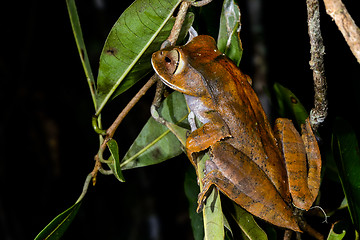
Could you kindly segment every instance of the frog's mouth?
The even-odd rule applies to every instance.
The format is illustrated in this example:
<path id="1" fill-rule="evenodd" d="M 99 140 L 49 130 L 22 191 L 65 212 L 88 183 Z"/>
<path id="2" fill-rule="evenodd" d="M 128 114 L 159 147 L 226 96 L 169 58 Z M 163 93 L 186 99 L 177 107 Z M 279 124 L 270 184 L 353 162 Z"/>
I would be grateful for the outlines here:
<path id="1" fill-rule="evenodd" d="M 167 86 L 175 90 L 176 91 L 183 92 L 183 89 L 180 88 L 173 84 L 172 84 L 165 79 L 158 73 L 156 69 L 155 70 L 155 71 L 160 78 L 163 83 Z"/>

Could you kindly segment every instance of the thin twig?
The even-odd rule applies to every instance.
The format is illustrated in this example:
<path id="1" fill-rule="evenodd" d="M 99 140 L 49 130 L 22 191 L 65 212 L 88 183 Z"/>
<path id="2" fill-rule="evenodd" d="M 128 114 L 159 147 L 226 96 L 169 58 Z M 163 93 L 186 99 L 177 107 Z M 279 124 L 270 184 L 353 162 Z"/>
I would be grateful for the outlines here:
<path id="1" fill-rule="evenodd" d="M 191 3 L 187 1 L 183 1 L 180 6 L 177 17 L 171 32 L 167 40 L 172 44 L 170 45 L 175 45 L 179 35 L 184 21 L 186 16 L 187 11 L 191 4 Z"/>
<path id="2" fill-rule="evenodd" d="M 153 100 L 152 104 L 157 110 L 160 106 L 160 105 L 163 93 L 164 93 L 165 87 L 165 86 L 160 79 L 158 79 L 157 84 L 155 95 Z"/>
<path id="3" fill-rule="evenodd" d="M 77 200 L 76 203 L 80 202 L 83 199 L 87 192 L 89 184 L 92 178 L 93 177 L 91 173 L 86 177 L 85 183 L 84 183 L 82 192 L 80 196 Z"/>
<path id="4" fill-rule="evenodd" d="M 304 231 L 314 238 L 318 240 L 323 240 L 324 238 L 325 237 L 310 226 L 310 225 L 305 222 L 307 221 L 299 221 L 299 225 L 301 229 L 302 230 Z"/>
<path id="5" fill-rule="evenodd" d="M 156 81 L 157 78 L 154 74 L 148 81 L 138 92 L 131 100 L 118 116 L 114 122 L 112 124 L 107 130 L 106 133 L 106 137 L 107 139 L 112 138 L 117 128 L 122 121 L 129 112 L 134 106 L 141 98 L 147 91 Z M 104 141 L 105 143 L 107 142 L 105 141 Z"/>
<path id="6" fill-rule="evenodd" d="M 357 26 L 341 0 L 324 0 L 324 2 L 327 14 L 328 14 L 332 17 L 339 29 L 345 39 L 353 54 L 356 58 L 359 64 L 360 62 L 360 30 L 358 26 Z"/>
<path id="7" fill-rule="evenodd" d="M 307 0 L 308 26 L 308 32 L 310 39 L 311 50 L 310 51 L 311 54 L 310 67 L 313 71 L 314 89 L 315 93 L 314 102 L 314 107 L 310 113 L 310 123 L 312 128 L 315 132 L 319 126 L 325 119 L 327 115 L 327 104 L 326 93 L 327 87 L 325 74 L 324 67 L 323 55 L 325 54 L 325 48 L 323 44 L 323 40 L 321 34 L 320 25 L 320 21 L 319 4 L 318 0 Z"/>
<path id="8" fill-rule="evenodd" d="M 103 140 L 101 144 L 98 152 L 96 156 L 94 157 L 95 161 L 95 165 L 93 171 L 92 170 L 91 174 L 93 177 L 93 184 L 94 186 L 96 182 L 96 178 L 98 171 L 102 169 L 101 164 L 102 160 L 102 155 L 106 148 L 107 144 L 107 143 L 113 136 L 116 130 L 122 121 L 129 112 L 140 99 L 147 91 L 156 81 L 157 77 L 154 74 L 148 81 L 138 92 L 121 112 L 112 124 L 107 130 L 105 139 Z"/>
<path id="9" fill-rule="evenodd" d="M 95 159 L 95 163 L 94 168 L 91 173 L 92 178 L 93 182 L 93 186 L 95 186 L 97 177 L 97 174 L 99 170 L 101 167 L 101 162 L 99 158 L 99 154 L 97 154 L 94 159 Z M 98 151 L 100 152 L 101 150 L 102 152 L 104 151 L 103 146 L 107 147 L 106 146 L 106 145 L 102 144 L 100 148 L 102 149 Z"/>
<path id="10" fill-rule="evenodd" d="M 305 232 L 314 238 L 318 240 L 323 240 L 324 238 L 324 236 L 311 227 L 304 219 L 303 216 L 303 210 L 296 208 L 295 207 L 293 213 L 296 218 L 297 218 L 297 222 L 301 230 Z M 298 232 L 295 234 L 297 235 L 297 239 L 301 239 L 300 233 Z"/>

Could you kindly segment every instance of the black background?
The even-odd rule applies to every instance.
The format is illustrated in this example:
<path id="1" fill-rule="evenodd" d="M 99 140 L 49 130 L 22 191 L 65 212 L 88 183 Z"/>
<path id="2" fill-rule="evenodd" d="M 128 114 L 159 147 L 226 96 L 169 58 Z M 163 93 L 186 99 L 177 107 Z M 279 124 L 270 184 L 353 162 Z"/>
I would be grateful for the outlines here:
<path id="1" fill-rule="evenodd" d="M 31 239 L 57 215 L 72 205 L 80 195 L 85 177 L 93 168 L 93 158 L 98 148 L 98 138 L 91 126 L 91 117 L 94 112 L 90 95 L 71 29 L 65 1 L 33 1 L 2 3 L 0 70 L 1 88 L 0 149 L 0 239 Z M 188 213 L 188 205 L 183 189 L 184 173 L 190 166 L 184 155 L 161 164 L 140 169 L 129 170 L 125 172 L 126 183 L 119 183 L 113 176 L 99 176 L 96 187 L 91 187 L 76 218 L 63 239 L 151 239 L 148 221 L 154 216 L 159 222 L 159 239 L 192 239 L 192 234 Z M 277 80 L 293 91 L 309 110 L 312 106 L 313 100 L 312 75 L 308 63 L 310 59 L 305 1 L 263 1 L 262 12 L 263 33 L 267 55 L 269 87 Z M 321 2 L 321 26 L 326 49 L 325 68 L 328 82 L 329 116 L 321 131 L 326 145 L 329 141 L 332 122 L 336 116 L 343 116 L 358 131 L 360 67 L 331 18 L 327 15 Z M 105 0 L 103 8 L 98 7 L 94 1 L 79 1 L 77 5 L 85 41 L 95 76 L 101 49 L 112 26 L 131 1 L 115 1 Z M 125 153 L 150 115 L 149 108 L 153 94 L 153 88 L 136 107 L 121 125 L 116 136 L 121 152 Z M 253 40 L 249 30 L 250 26 L 248 6 L 245 1 L 239 1 L 242 13 L 242 37 L 244 52 L 241 69 L 250 76 L 254 75 L 253 58 Z M 144 82 L 142 81 L 110 104 L 103 112 L 104 125 L 108 126 Z M 355 1 L 343 1 L 356 23 L 360 24 L 359 4 Z M 219 17 L 222 1 L 214 0 L 212 16 Z M 207 34 L 207 30 L 199 19 L 200 33 Z"/>

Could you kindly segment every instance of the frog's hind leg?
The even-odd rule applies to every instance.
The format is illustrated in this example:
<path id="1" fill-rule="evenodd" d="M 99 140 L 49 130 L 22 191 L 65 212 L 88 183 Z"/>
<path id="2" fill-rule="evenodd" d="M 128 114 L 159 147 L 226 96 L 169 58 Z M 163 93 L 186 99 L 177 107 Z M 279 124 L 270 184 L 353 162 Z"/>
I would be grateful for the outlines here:
<path id="1" fill-rule="evenodd" d="M 304 143 L 308 161 L 308 187 L 312 197 L 311 201 L 315 201 L 316 196 L 317 197 L 320 186 L 321 170 L 321 156 L 318 144 L 316 139 L 311 128 L 309 118 L 307 118 L 302 126 L 302 130 L 301 131 L 302 135 L 302 139 Z"/>
<path id="2" fill-rule="evenodd" d="M 275 187 L 264 172 L 251 159 L 228 143 L 222 141 L 215 144 L 211 147 L 211 158 L 205 163 L 207 172 L 202 181 L 204 185 L 203 189 L 198 198 L 198 210 L 201 210 L 211 187 L 214 185 L 223 193 L 250 213 L 280 227 L 287 228 L 301 232 L 292 213 L 291 207 L 286 204 Z"/>
<path id="3" fill-rule="evenodd" d="M 321 163 L 320 154 L 316 140 L 313 134 L 308 119 L 305 125 L 302 126 L 302 137 L 295 128 L 290 119 L 280 118 L 275 121 L 275 133 L 281 145 L 282 150 L 286 166 L 289 183 L 289 189 L 293 200 L 293 204 L 298 208 L 305 210 L 309 210 L 318 194 L 320 182 L 320 177 Z"/>

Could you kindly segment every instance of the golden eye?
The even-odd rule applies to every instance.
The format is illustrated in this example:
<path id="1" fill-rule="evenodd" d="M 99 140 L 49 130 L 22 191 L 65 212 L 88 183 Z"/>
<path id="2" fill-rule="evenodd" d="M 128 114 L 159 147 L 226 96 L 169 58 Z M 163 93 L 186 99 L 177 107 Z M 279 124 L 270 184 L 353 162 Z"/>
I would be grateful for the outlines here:
<path id="1" fill-rule="evenodd" d="M 174 50 L 169 51 L 166 55 L 164 59 L 165 61 L 165 66 L 168 71 L 170 74 L 174 74 L 175 73 L 177 69 L 179 64 L 180 54 L 176 49 L 172 49 Z"/>

